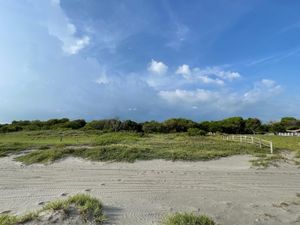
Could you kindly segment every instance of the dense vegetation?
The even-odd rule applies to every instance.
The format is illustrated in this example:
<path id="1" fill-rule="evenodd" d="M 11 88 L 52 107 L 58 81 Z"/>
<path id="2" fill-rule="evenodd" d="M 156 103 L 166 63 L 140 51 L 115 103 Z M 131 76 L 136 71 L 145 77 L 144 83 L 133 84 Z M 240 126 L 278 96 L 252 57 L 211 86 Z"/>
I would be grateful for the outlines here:
<path id="1" fill-rule="evenodd" d="M 122 121 L 117 119 L 95 120 L 88 122 L 82 119 L 74 120 L 70 120 L 66 118 L 60 119 L 52 119 L 45 121 L 41 121 L 37 120 L 31 121 L 26 120 L 22 121 L 14 121 L 10 124 L 0 124 L 0 133 L 5 133 L 19 131 L 55 130 L 64 130 L 68 129 L 73 130 L 79 129 L 84 130 L 96 130 L 106 132 L 129 131 L 148 133 L 166 133 L 185 132 L 189 131 L 190 134 L 200 133 L 204 134 L 210 132 L 216 133 L 216 132 L 232 134 L 261 134 L 269 132 L 277 133 L 292 129 L 300 129 L 300 120 L 292 117 L 288 117 L 282 118 L 280 122 L 271 122 L 264 125 L 258 118 L 252 118 L 244 119 L 241 117 L 232 117 L 218 121 L 211 121 L 195 122 L 191 120 L 180 118 L 175 118 L 169 119 L 163 122 L 153 121 L 149 121 L 138 123 L 131 120 L 126 120 Z"/>
<path id="2" fill-rule="evenodd" d="M 144 134 L 133 132 L 117 132 L 103 133 L 96 131 L 69 130 L 63 131 L 51 130 L 53 131 L 25 131 L 10 133 L 0 134 L 0 157 L 12 154 L 16 154 L 25 150 L 32 150 L 15 158 L 25 164 L 40 163 L 50 163 L 56 160 L 71 156 L 84 158 L 89 160 L 102 161 L 123 161 L 132 162 L 136 160 L 167 159 L 165 160 L 187 160 L 191 161 L 202 160 L 207 160 L 234 155 L 243 154 L 250 154 L 265 157 L 268 152 L 268 149 L 261 149 L 257 146 L 236 142 L 225 142 L 219 137 L 204 136 L 198 135 L 190 135 L 186 133 L 158 134 Z"/>

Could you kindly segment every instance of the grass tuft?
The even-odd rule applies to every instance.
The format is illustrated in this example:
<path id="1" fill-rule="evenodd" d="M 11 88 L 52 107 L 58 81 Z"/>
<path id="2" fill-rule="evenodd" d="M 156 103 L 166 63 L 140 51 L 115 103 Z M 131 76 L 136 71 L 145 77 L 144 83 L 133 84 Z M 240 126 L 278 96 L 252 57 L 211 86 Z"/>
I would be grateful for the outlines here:
<path id="1" fill-rule="evenodd" d="M 171 215 L 166 218 L 163 222 L 162 224 L 165 225 L 215 225 L 215 222 L 210 218 L 204 215 L 197 215 L 190 213 L 176 213 L 173 215 Z"/>
<path id="2" fill-rule="evenodd" d="M 36 212 L 32 212 L 21 216 L 17 216 L 5 214 L 6 215 L 0 215 L 0 225 L 15 225 L 31 221 L 39 217 L 39 213 L 51 210 L 55 211 L 60 210 L 67 210 L 71 207 L 78 209 L 83 219 L 86 221 L 90 220 L 98 224 L 102 223 L 105 219 L 105 216 L 103 214 L 103 207 L 101 202 L 95 198 L 85 194 L 79 194 L 72 196 L 65 200 L 61 200 L 53 201 L 47 204 L 40 210 Z"/>
<path id="3" fill-rule="evenodd" d="M 273 154 L 275 155 L 255 155 L 259 158 L 249 161 L 251 162 L 253 166 L 262 168 L 266 168 L 271 166 L 278 167 L 278 162 L 285 159 L 284 157 L 278 154 Z"/>

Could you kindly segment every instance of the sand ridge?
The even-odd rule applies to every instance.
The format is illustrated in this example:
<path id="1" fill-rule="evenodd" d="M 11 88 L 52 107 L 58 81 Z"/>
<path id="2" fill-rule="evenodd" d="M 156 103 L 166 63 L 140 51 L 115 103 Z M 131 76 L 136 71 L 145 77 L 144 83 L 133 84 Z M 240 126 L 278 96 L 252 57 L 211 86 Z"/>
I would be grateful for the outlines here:
<path id="1" fill-rule="evenodd" d="M 89 193 L 93 196 L 101 199 L 105 206 L 105 212 L 108 216 L 107 224 L 126 225 L 148 225 L 158 224 L 164 216 L 172 212 L 181 211 L 186 211 L 207 214 L 212 217 L 219 223 L 225 225 L 265 225 L 300 224 L 300 206 L 294 202 L 299 198 L 295 195 L 300 192 L 300 169 L 291 165 L 261 170 L 251 168 L 249 161 L 252 157 L 246 156 L 235 156 L 206 162 L 173 162 L 161 160 L 143 161 L 132 163 L 115 163 L 93 162 L 75 158 L 70 158 L 48 165 L 36 165 L 25 166 L 20 163 L 13 161 L 13 157 L 0 158 L 0 212 L 7 211 L 18 214 L 41 207 L 45 202 L 82 192 Z"/>

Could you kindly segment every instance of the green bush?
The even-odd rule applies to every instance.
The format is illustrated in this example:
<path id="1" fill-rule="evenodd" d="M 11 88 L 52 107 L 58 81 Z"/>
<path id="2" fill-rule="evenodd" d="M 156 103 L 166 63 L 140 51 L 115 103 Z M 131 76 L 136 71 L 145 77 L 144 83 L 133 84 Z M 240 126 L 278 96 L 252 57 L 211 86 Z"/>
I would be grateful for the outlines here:
<path id="1" fill-rule="evenodd" d="M 191 213 L 177 213 L 168 217 L 163 221 L 163 225 L 215 225 L 215 222 L 210 218 L 206 216 L 202 215 L 199 216 Z"/>
<path id="2" fill-rule="evenodd" d="M 198 129 L 199 128 L 189 128 L 188 131 L 187 130 L 189 136 L 196 136 L 200 135 L 201 136 L 205 136 L 207 134 L 206 131 Z"/>

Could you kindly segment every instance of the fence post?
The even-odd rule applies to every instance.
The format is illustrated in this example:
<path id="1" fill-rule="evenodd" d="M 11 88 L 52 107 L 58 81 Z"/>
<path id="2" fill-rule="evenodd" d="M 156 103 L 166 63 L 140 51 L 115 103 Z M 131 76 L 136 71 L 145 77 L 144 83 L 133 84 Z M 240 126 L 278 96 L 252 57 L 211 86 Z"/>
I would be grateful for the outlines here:
<path id="1" fill-rule="evenodd" d="M 262 147 L 262 141 L 263 140 L 259 139 L 259 145 L 261 149 Z"/>
<path id="2" fill-rule="evenodd" d="M 254 139 L 255 138 L 251 137 L 251 143 L 254 144 Z"/>
<path id="3" fill-rule="evenodd" d="M 240 136 L 240 142 L 242 142 L 242 136 Z"/>
<path id="4" fill-rule="evenodd" d="M 271 140 L 270 142 L 270 149 L 272 155 L 273 153 L 273 144 Z"/>

